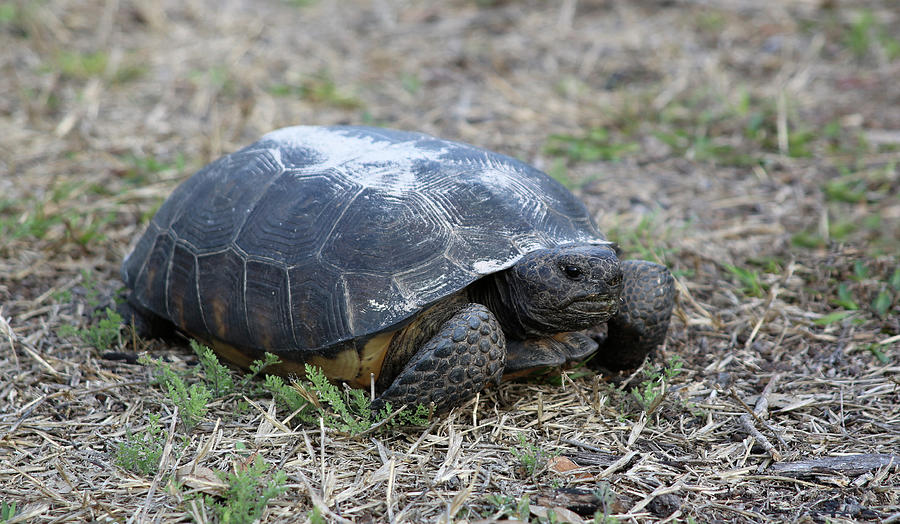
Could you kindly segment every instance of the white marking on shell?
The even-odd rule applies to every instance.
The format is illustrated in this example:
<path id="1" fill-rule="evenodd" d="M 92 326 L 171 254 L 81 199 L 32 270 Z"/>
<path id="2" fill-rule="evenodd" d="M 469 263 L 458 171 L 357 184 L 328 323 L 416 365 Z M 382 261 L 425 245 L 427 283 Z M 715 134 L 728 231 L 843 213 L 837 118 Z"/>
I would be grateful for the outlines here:
<path id="1" fill-rule="evenodd" d="M 521 257 L 518 255 L 506 261 L 494 260 L 483 260 L 474 262 L 472 266 L 473 270 L 478 274 L 483 275 L 491 274 L 509 267 Z"/>
<path id="2" fill-rule="evenodd" d="M 417 188 L 416 177 L 413 167 L 416 161 L 439 161 L 447 148 L 433 149 L 419 147 L 419 140 L 400 142 L 381 139 L 376 135 L 358 135 L 345 132 L 341 130 L 312 126 L 295 126 L 277 130 L 264 135 L 262 139 L 278 142 L 286 146 L 313 149 L 322 158 L 318 164 L 305 167 L 304 171 L 322 171 L 326 169 L 339 167 L 352 173 L 355 181 L 366 187 L 378 188 L 388 193 L 398 195 Z"/>

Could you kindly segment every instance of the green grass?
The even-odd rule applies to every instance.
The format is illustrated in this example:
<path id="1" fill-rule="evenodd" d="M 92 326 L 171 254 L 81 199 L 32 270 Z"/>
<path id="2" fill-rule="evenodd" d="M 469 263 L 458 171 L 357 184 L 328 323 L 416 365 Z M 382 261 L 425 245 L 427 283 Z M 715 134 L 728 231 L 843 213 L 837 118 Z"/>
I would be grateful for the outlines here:
<path id="1" fill-rule="evenodd" d="M 840 322 L 856 314 L 856 311 L 837 311 L 823 315 L 813 321 L 814 324 L 820 326 L 826 326 Z"/>
<path id="2" fill-rule="evenodd" d="M 162 173 L 174 173 L 184 171 L 187 163 L 184 155 L 180 152 L 173 159 L 169 160 L 149 155 L 142 155 L 128 154 L 121 157 L 129 166 L 122 174 L 122 178 L 127 182 L 135 186 L 140 186 L 154 181 L 155 175 Z"/>
<path id="3" fill-rule="evenodd" d="M 25 238 L 44 239 L 53 226 L 63 223 L 63 216 L 56 214 L 47 214 L 45 211 L 46 203 L 36 200 L 30 200 L 23 204 L 19 204 L 11 200 L 0 201 L 0 239 L 4 239 L 3 242 Z"/>
<path id="4" fill-rule="evenodd" d="M 879 20 L 871 10 L 866 9 L 858 12 L 853 20 L 845 30 L 842 43 L 857 59 L 861 60 L 872 54 L 876 47 L 880 47 L 886 58 L 890 61 L 900 58 L 900 40 L 889 33 L 889 27 L 886 22 Z"/>
<path id="5" fill-rule="evenodd" d="M 897 163 L 890 162 L 885 165 L 855 169 L 849 166 L 840 167 L 838 174 L 823 181 L 821 189 L 826 205 L 827 221 L 812 223 L 804 229 L 793 233 L 792 241 L 795 246 L 810 249 L 822 249 L 830 242 L 851 243 L 863 249 L 869 257 L 896 254 L 896 240 L 900 234 L 900 222 L 893 217 L 891 209 L 895 207 L 900 189 Z"/>
<path id="6" fill-rule="evenodd" d="M 107 240 L 106 232 L 119 215 L 114 211 L 87 208 L 68 197 L 76 190 L 84 186 L 85 182 L 75 181 L 63 181 L 55 184 L 49 188 L 49 192 L 41 197 L 26 198 L 19 201 L 8 199 L 0 200 L 0 246 L 19 240 L 41 240 L 67 242 L 72 242 L 86 249 L 95 249 Z"/>
<path id="7" fill-rule="evenodd" d="M 268 91 L 275 96 L 300 98 L 318 104 L 344 109 L 361 109 L 364 105 L 361 100 L 338 86 L 330 75 L 325 71 L 320 73 L 308 76 L 298 84 L 288 83 L 276 83 L 269 86 Z"/>
<path id="8" fill-rule="evenodd" d="M 544 147 L 544 151 L 552 156 L 565 158 L 572 162 L 616 161 L 638 150 L 638 143 L 619 140 L 612 136 L 607 128 L 594 128 L 581 135 L 554 134 L 549 136 Z"/>
<path id="9" fill-rule="evenodd" d="M 312 510 L 307 514 L 307 518 L 311 524 L 327 524 L 327 520 L 323 517 L 321 512 L 318 506 L 314 506 Z"/>
<path id="10" fill-rule="evenodd" d="M 196 86 L 210 89 L 228 96 L 236 94 L 237 88 L 237 82 L 233 72 L 226 67 L 220 65 L 216 65 L 204 70 L 196 70 L 191 72 L 188 76 L 189 80 Z"/>
<path id="11" fill-rule="evenodd" d="M 749 297 L 755 297 L 760 298 L 765 296 L 767 292 L 767 287 L 761 281 L 761 277 L 759 272 L 754 270 L 725 263 L 724 268 L 736 278 L 741 284 L 740 292 Z"/>
<path id="12" fill-rule="evenodd" d="M 889 364 L 891 361 L 890 357 L 887 356 L 883 350 L 887 348 L 887 345 L 874 343 L 864 345 L 864 348 L 872 354 L 880 364 L 885 365 Z"/>
<path id="13" fill-rule="evenodd" d="M 877 319 L 889 319 L 900 313 L 900 268 L 889 258 L 880 259 L 874 258 L 870 260 L 860 258 L 841 268 L 836 269 L 831 278 L 824 282 L 810 282 L 810 284 L 824 284 L 827 289 L 822 294 L 827 297 L 827 303 L 838 309 L 824 313 L 818 318 L 812 324 L 824 327 L 849 321 L 856 324 Z"/>
<path id="14" fill-rule="evenodd" d="M 108 56 L 104 51 L 86 52 L 82 52 L 70 50 L 63 50 L 56 55 L 54 61 L 53 68 L 65 76 L 76 79 L 85 79 L 102 75 L 106 69 L 108 62 Z"/>

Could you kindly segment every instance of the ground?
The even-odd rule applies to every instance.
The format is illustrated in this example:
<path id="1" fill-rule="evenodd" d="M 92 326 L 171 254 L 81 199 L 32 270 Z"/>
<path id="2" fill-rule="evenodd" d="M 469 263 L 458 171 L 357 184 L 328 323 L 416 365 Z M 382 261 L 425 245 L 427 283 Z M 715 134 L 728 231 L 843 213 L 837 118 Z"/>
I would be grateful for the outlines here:
<path id="1" fill-rule="evenodd" d="M 529 517 L 533 521 L 600 520 L 725 522 L 900 520 L 900 362 L 900 8 L 894 0 L 447 1 L 423 2 L 298 0 L 78 1 L 0 1 L 0 314 L 0 522 L 225 520 L 220 508 L 238 498 L 217 473 L 236 472 L 283 489 L 253 496 L 264 521 L 487 521 Z M 472 143 L 529 161 L 567 184 L 589 206 L 599 226 L 630 256 L 665 262 L 678 277 L 678 302 L 666 345 L 637 372 L 596 378 L 580 369 L 485 390 L 477 399 L 419 427 L 377 428 L 356 437 L 333 424 L 302 422 L 252 381 L 210 401 L 192 429 L 180 421 L 170 393 L 154 379 L 157 368 L 130 359 L 137 351 L 161 359 L 189 384 L 209 379 L 186 342 L 140 340 L 117 328 L 105 311 L 119 288 L 120 263 L 164 197 L 194 170 L 280 126 L 315 123 L 385 125 Z M 122 453 L 169 440 L 146 468 L 126 467 Z"/>

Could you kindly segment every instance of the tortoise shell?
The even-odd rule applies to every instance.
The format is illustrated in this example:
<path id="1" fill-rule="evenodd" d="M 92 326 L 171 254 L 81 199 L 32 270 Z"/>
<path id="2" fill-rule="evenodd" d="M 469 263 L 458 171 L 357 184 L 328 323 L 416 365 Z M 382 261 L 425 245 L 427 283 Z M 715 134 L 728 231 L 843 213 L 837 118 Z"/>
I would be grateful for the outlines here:
<path id="1" fill-rule="evenodd" d="M 347 341 L 365 339 L 407 325 L 418 312 L 454 294 L 482 276 L 508 268 L 529 251 L 573 243 L 604 244 L 584 205 L 559 183 L 538 170 L 512 158 L 469 145 L 423 134 L 378 128 L 296 126 L 273 131 L 250 146 L 216 160 L 182 183 L 162 205 L 122 267 L 122 279 L 132 291 L 131 300 L 194 335 L 209 336 L 236 347 L 250 347 L 273 352 L 324 356 Z"/>

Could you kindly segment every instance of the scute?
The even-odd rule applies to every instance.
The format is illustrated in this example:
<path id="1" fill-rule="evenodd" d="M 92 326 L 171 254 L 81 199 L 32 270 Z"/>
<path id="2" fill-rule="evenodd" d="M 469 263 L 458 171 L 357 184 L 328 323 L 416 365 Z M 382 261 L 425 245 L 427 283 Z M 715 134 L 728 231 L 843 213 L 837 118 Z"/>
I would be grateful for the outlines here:
<path id="1" fill-rule="evenodd" d="M 425 196 L 413 191 L 407 191 L 400 195 L 382 192 L 374 188 L 367 188 L 354 199 L 327 239 L 322 251 L 322 260 L 344 271 L 357 272 L 368 272 L 388 277 L 394 273 L 425 266 L 441 254 L 449 241 L 450 225 L 445 217 L 438 213 Z M 399 251 L 402 256 L 395 256 Z"/>
<path id="2" fill-rule="evenodd" d="M 254 256 L 278 261 L 288 266 L 297 265 L 309 259 L 315 258 L 321 246 L 360 188 L 360 187 L 333 170 L 312 174 L 287 173 L 274 182 L 260 198 L 237 238 L 236 243 L 243 251 Z"/>
<path id="3" fill-rule="evenodd" d="M 245 299 L 247 306 L 247 316 L 251 338 L 257 347 L 273 351 L 292 348 L 297 345 L 294 339 L 291 316 L 289 286 L 286 269 L 268 262 L 251 260 L 246 263 Z"/>
<path id="4" fill-rule="evenodd" d="M 280 162 L 269 150 L 252 150 L 236 153 L 220 171 L 202 173 L 209 179 L 197 185 L 189 197 L 190 202 L 172 225 L 172 230 L 179 239 L 191 246 L 199 253 L 220 251 L 224 246 L 229 246 L 264 192 L 284 172 Z"/>
<path id="5" fill-rule="evenodd" d="M 202 306 L 204 321 L 209 333 L 221 340 L 240 345 L 249 345 L 254 343 L 247 321 L 244 290 L 245 262 L 243 257 L 234 251 L 229 249 L 221 253 L 198 256 L 198 285 L 197 290 Z M 180 290 L 177 292 L 192 292 L 195 290 Z"/>
<path id="6" fill-rule="evenodd" d="M 184 321 L 231 345 L 321 352 L 355 339 L 397 329 L 423 308 L 458 291 L 485 274 L 505 269 L 531 250 L 571 243 L 606 243 L 596 231 L 583 204 L 549 176 L 514 159 L 472 146 L 416 133 L 377 128 L 297 126 L 271 132 L 251 146 L 213 162 L 181 185 L 161 208 L 123 267 L 123 277 L 142 306 L 177 322 Z"/>

